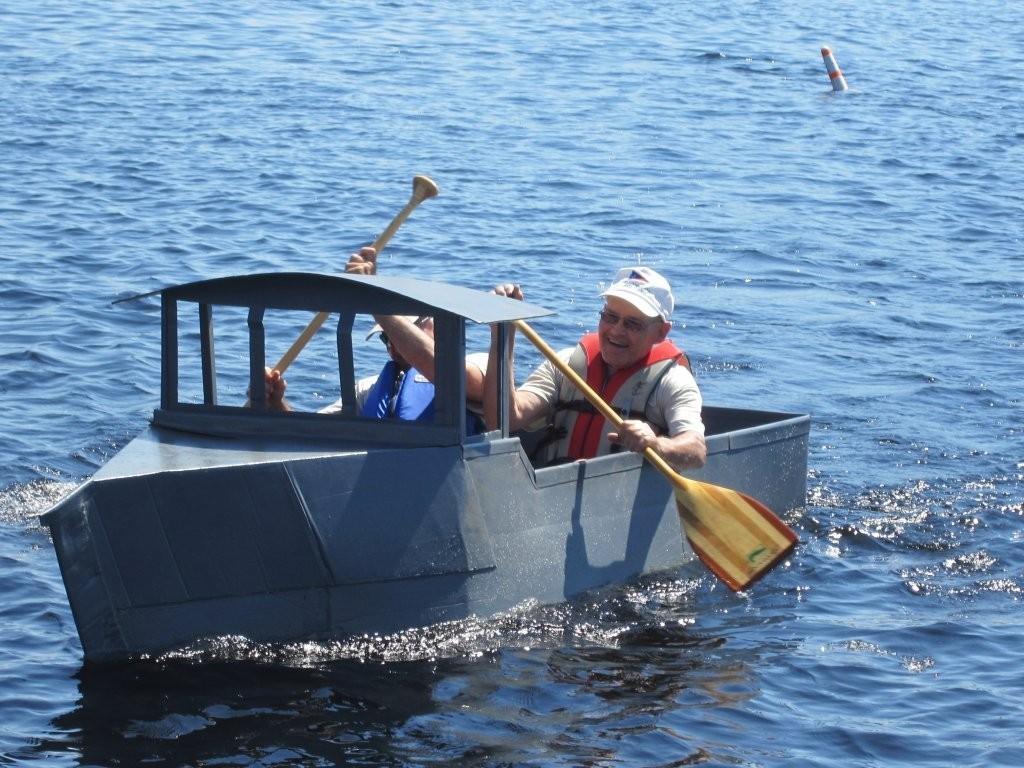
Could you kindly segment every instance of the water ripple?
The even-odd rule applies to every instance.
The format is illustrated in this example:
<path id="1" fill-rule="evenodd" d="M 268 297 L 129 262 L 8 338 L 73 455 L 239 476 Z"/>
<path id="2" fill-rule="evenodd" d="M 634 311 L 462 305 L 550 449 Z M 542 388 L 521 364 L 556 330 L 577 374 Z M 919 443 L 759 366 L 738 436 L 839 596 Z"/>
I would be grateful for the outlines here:
<path id="1" fill-rule="evenodd" d="M 199 14 L 187 4 L 77 2 L 73 8 L 13 1 L 4 10 L 0 128 L 0 421 L 8 454 L 0 479 L 0 713 L 0 762 L 50 764 L 367 764 L 838 765 L 1024 764 L 1014 724 L 1021 720 L 1018 663 L 1023 432 L 1020 419 L 1022 137 L 1014 46 L 991 46 L 992 31 L 1021 26 L 1014 4 L 678 4 L 306 4 L 299 9 L 222 3 Z M 150 418 L 159 386 L 158 301 L 111 301 L 190 280 L 262 270 L 338 271 L 351 250 L 370 241 L 405 202 L 412 173 L 433 174 L 443 194 L 417 210 L 385 252 L 382 270 L 485 288 L 512 278 L 538 303 L 560 311 L 537 326 L 557 346 L 594 327 L 598 292 L 621 263 L 651 263 L 677 286 L 674 336 L 692 353 L 706 401 L 813 413 L 808 507 L 787 514 L 804 542 L 787 564 L 749 595 L 730 595 L 702 573 L 672 574 L 564 608 L 527 605 L 507 617 L 337 643 L 266 648 L 235 637 L 121 669 L 86 671 L 51 547 L 35 518 L 125 444 Z M 819 55 L 822 43 L 833 45 L 852 90 L 833 95 Z M 843 19 L 832 40 L 821 40 L 821 19 Z M 540 359 L 535 351 L 518 348 L 520 374 Z"/>

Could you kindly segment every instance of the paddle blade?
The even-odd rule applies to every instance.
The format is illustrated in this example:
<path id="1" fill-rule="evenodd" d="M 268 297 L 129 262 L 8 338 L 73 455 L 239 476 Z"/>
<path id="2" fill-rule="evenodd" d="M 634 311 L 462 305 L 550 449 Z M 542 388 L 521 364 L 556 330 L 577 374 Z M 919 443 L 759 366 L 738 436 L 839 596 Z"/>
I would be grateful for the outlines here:
<path id="1" fill-rule="evenodd" d="M 706 483 L 688 481 L 683 485 L 676 485 L 677 509 L 688 540 L 700 560 L 734 591 L 743 590 L 769 571 L 791 552 L 798 540 L 795 532 L 762 503 L 740 492 Z"/>

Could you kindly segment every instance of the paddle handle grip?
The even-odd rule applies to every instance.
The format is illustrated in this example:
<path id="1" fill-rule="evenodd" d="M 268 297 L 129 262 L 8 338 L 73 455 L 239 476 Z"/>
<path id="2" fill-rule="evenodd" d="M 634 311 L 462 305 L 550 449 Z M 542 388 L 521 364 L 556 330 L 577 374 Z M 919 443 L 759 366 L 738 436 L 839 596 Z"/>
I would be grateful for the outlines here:
<path id="1" fill-rule="evenodd" d="M 602 415 L 617 428 L 622 426 L 624 419 L 565 362 L 557 354 L 524 320 L 514 320 L 514 324 L 563 375 L 567 377 L 573 384 Z M 677 487 L 686 487 L 687 481 L 682 477 L 656 452 L 648 446 L 644 451 L 645 458 L 660 471 Z"/>
<path id="2" fill-rule="evenodd" d="M 426 199 L 437 195 L 440 191 L 435 182 L 425 176 L 418 175 L 413 178 L 413 193 L 407 203 L 372 244 L 378 255 L 417 206 Z M 330 312 L 318 312 L 273 368 L 283 374 L 328 318 Z"/>
<path id="3" fill-rule="evenodd" d="M 400 212 L 396 215 L 385 229 L 376 239 L 371 246 L 379 253 L 385 246 L 417 206 L 426 199 L 436 196 L 439 192 L 439 188 L 432 180 L 425 176 L 415 176 L 413 182 L 413 192 L 410 199 Z"/>

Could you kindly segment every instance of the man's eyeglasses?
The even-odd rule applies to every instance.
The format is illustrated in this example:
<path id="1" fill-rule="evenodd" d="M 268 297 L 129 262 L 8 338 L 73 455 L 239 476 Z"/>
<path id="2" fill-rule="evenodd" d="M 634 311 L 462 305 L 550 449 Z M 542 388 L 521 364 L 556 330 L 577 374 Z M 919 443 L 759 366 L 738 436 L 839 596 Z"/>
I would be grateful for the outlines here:
<path id="1" fill-rule="evenodd" d="M 599 312 L 600 321 L 611 326 L 617 326 L 620 321 L 627 332 L 634 334 L 639 334 L 655 322 L 657 322 L 657 318 L 645 322 L 633 317 L 622 317 L 616 313 L 609 310 L 603 310 Z"/>
<path id="2" fill-rule="evenodd" d="M 379 335 L 381 341 L 385 347 L 389 346 L 390 340 L 387 334 L 382 331 Z"/>

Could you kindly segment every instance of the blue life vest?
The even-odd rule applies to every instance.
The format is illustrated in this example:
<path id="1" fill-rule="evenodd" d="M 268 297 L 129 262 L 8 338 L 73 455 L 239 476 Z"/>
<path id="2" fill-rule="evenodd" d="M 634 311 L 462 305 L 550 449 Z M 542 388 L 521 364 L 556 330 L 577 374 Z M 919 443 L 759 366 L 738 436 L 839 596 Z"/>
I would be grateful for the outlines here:
<path id="1" fill-rule="evenodd" d="M 392 394 L 399 372 L 396 364 L 393 360 L 387 362 L 368 393 L 359 415 L 366 417 L 381 419 L 391 417 L 403 420 L 431 422 L 433 418 L 435 389 L 433 384 L 414 367 L 407 370 L 400 384 L 393 412 L 389 412 Z"/>
<path id="2" fill-rule="evenodd" d="M 377 419 L 392 418 L 411 421 L 432 422 L 434 417 L 434 403 L 435 387 L 424 375 L 414 368 L 407 369 L 400 383 L 393 413 L 389 413 L 391 398 L 399 372 L 396 364 L 393 360 L 386 363 L 377 379 L 367 394 L 366 399 L 360 412 L 360 416 Z M 480 417 L 467 409 L 466 416 L 467 435 L 474 435 L 483 431 L 483 422 Z"/>

